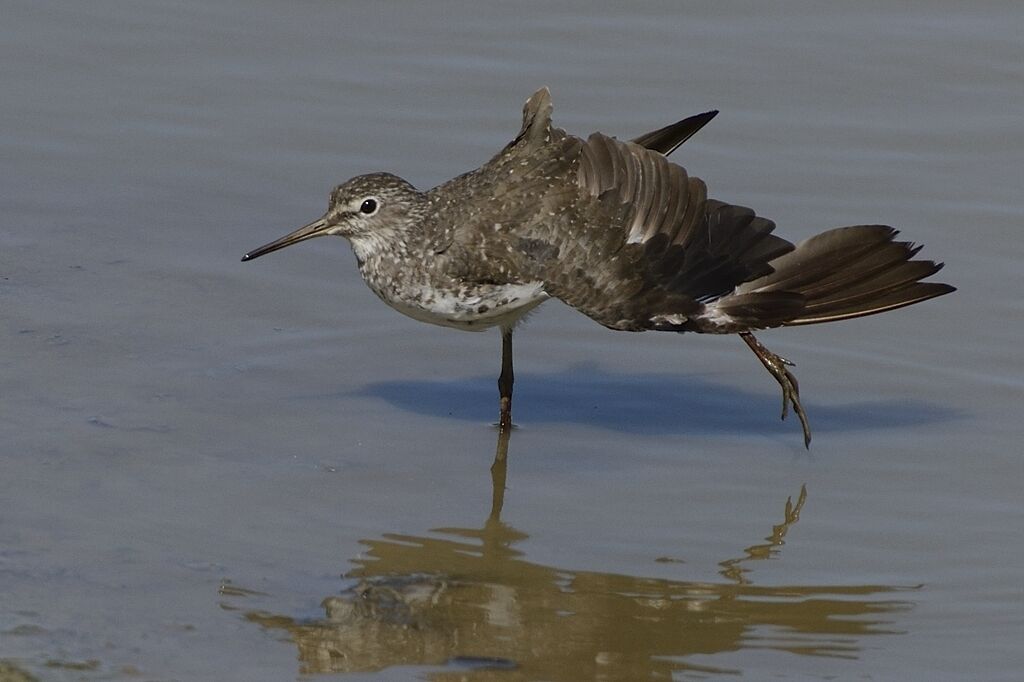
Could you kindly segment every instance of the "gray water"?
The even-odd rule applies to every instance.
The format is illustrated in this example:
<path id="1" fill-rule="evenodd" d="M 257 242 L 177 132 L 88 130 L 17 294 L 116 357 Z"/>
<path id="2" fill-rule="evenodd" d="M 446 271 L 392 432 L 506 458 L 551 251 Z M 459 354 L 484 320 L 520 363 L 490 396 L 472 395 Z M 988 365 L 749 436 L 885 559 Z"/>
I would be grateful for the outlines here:
<path id="1" fill-rule="evenodd" d="M 1018 680 L 1024 662 L 1024 489 L 1021 337 L 1024 12 L 1017 3 L 788 3 L 780 11 L 716 3 L 613 5 L 284 2 L 13 2 L 3 3 L 0 50 L 0 679 L 109 680 L 282 680 L 331 671 L 355 680 L 634 680 L 742 675 L 750 679 Z M 711 107 L 723 112 L 672 158 L 706 180 L 714 196 L 756 208 L 793 241 L 837 225 L 886 222 L 948 265 L 937 279 L 960 287 L 954 295 L 866 320 L 763 333 L 767 346 L 795 361 L 815 438 L 808 453 L 793 419 L 780 423 L 778 388 L 737 338 L 612 333 L 556 302 L 543 306 L 517 334 L 517 394 L 502 510 L 491 511 L 499 338 L 419 325 L 382 305 L 362 283 L 343 239 L 318 240 L 242 265 L 240 254 L 322 214 L 330 186 L 361 171 L 393 170 L 425 189 L 482 163 L 518 131 L 521 102 L 540 85 L 551 86 L 558 126 L 630 137 Z"/>

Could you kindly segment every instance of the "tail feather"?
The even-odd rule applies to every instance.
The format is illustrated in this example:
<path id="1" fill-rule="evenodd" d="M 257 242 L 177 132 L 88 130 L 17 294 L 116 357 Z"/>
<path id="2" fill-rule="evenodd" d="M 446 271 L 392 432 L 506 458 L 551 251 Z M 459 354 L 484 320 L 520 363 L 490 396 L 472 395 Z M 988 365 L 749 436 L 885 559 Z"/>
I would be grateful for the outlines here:
<path id="1" fill-rule="evenodd" d="M 737 293 L 760 291 L 801 291 L 806 287 L 822 281 L 834 274 L 840 274 L 859 263 L 873 251 L 890 243 L 897 232 L 891 227 L 879 225 L 845 227 L 829 230 L 814 236 L 798 244 L 794 250 L 775 259 L 769 263 L 775 272 L 737 286 Z"/>
<path id="2" fill-rule="evenodd" d="M 908 249 L 906 244 L 899 243 L 889 243 L 881 246 L 845 268 L 839 270 L 817 282 L 803 287 L 802 291 L 810 302 L 828 298 L 838 293 L 847 294 L 863 285 L 870 286 L 879 279 L 894 280 L 902 274 L 910 275 L 912 270 L 916 275 L 913 280 L 922 279 L 934 273 L 934 264 L 929 261 L 912 261 L 908 260 L 921 249 L 917 247 Z M 932 267 L 931 273 L 924 271 Z M 892 281 L 893 286 L 899 282 Z"/>
<path id="3" fill-rule="evenodd" d="M 802 292 L 808 301 L 804 309 L 809 312 L 835 305 L 844 305 L 855 301 L 866 300 L 883 292 L 900 290 L 938 271 L 942 266 L 930 261 L 908 261 L 881 271 L 875 271 L 869 276 L 846 286 L 833 288 L 823 295 L 819 295 L 815 292 L 806 290 Z"/>
<path id="4" fill-rule="evenodd" d="M 870 298 L 866 297 L 843 304 L 819 306 L 816 312 L 798 317 L 784 323 L 785 327 L 849 319 L 870 315 L 910 305 L 955 291 L 955 287 L 943 283 L 915 282 L 902 288 L 882 293 L 876 292 Z"/>
<path id="5" fill-rule="evenodd" d="M 954 291 L 954 287 L 944 284 L 919 281 L 938 272 L 943 264 L 925 260 L 911 260 L 921 248 L 910 243 L 892 241 L 898 232 L 888 226 L 873 225 L 837 228 L 812 237 L 797 245 L 795 249 L 768 262 L 771 272 L 739 285 L 733 292 L 708 304 L 699 322 L 701 331 L 730 332 L 744 325 L 754 328 L 811 324 L 865 316 L 909 305 Z M 802 303 L 794 305 L 794 296 Z"/>

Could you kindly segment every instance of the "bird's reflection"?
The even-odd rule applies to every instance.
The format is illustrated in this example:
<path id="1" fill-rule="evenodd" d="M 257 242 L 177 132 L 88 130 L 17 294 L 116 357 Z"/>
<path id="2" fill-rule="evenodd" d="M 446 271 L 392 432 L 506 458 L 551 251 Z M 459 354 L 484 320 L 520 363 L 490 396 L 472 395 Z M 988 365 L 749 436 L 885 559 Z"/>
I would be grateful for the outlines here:
<path id="1" fill-rule="evenodd" d="M 372 671 L 400 665 L 441 666 L 426 676 L 432 680 L 522 680 L 667 679 L 686 672 L 703 674 L 742 672 L 715 666 L 713 655 L 744 649 L 765 649 L 801 655 L 856 657 L 866 637 L 894 633 L 893 614 L 911 605 L 893 594 L 903 589 L 876 585 L 816 586 L 810 585 L 756 586 L 749 576 L 750 564 L 778 554 L 786 533 L 799 518 L 807 493 L 802 488 L 795 503 L 787 499 L 783 518 L 766 539 L 719 563 L 721 581 L 687 582 L 584 571 L 569 571 L 532 563 L 514 546 L 528 536 L 500 521 L 507 459 L 508 433 L 500 437 L 493 470 L 494 495 L 491 513 L 481 529 L 441 528 L 426 536 L 390 534 L 363 541 L 367 549 L 346 577 L 356 583 L 340 594 L 323 600 L 324 617 L 305 621 L 264 612 L 249 612 L 246 617 L 268 629 L 287 631 L 298 648 L 301 674 Z"/>

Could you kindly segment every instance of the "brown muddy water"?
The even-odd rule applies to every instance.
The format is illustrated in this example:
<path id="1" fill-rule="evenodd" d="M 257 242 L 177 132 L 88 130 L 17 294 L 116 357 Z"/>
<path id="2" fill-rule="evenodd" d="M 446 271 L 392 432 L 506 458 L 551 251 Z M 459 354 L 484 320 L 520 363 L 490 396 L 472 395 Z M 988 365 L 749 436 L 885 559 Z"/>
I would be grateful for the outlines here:
<path id="1" fill-rule="evenodd" d="M 97 1 L 88 2 L 6 1 L 0 35 L 0 680 L 283 680 L 335 674 L 346 680 L 647 680 L 743 676 L 748 679 L 1019 680 L 1024 661 L 1024 535 L 1022 225 L 1023 11 L 1019 4 L 788 3 L 782 10 L 714 3 L 556 4 Z M 952 296 L 870 319 L 763 334 L 768 346 L 795 361 L 816 440 L 805 452 L 797 423 L 778 421 L 778 388 L 737 338 L 612 333 L 555 302 L 542 307 L 517 334 L 516 422 L 505 471 L 492 481 L 499 339 L 420 325 L 386 308 L 363 286 L 344 240 L 319 240 L 243 265 L 241 253 L 322 214 L 331 185 L 362 171 L 391 170 L 426 188 L 480 164 L 516 133 L 523 100 L 541 84 L 552 87 L 558 126 L 632 136 L 711 107 L 723 112 L 673 158 L 707 181 L 714 196 L 754 207 L 794 240 L 837 225 L 887 222 L 947 265 L 940 278 L 961 288 Z"/>

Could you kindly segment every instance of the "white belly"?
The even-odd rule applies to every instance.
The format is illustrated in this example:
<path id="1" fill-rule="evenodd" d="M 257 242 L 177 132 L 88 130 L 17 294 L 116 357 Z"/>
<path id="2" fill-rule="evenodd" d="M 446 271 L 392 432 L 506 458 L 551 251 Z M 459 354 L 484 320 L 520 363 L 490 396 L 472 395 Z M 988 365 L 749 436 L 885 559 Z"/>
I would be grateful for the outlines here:
<path id="1" fill-rule="evenodd" d="M 473 286 L 456 292 L 442 292 L 424 287 L 411 291 L 405 291 L 400 299 L 390 298 L 371 286 L 380 297 L 393 308 L 412 318 L 423 322 L 470 331 L 479 331 L 496 326 L 511 326 L 531 310 L 549 298 L 540 281 L 525 284 Z"/>

